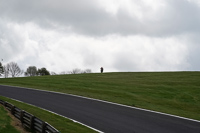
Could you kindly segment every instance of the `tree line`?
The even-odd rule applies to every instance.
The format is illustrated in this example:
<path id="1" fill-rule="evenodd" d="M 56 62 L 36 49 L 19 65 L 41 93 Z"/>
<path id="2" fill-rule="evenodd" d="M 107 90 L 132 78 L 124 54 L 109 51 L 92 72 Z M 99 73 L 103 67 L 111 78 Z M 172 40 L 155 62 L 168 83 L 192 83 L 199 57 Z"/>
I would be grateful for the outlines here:
<path id="1" fill-rule="evenodd" d="M 0 74 L 4 74 L 5 78 L 10 77 L 8 76 L 15 77 L 19 76 L 23 74 L 23 70 L 21 69 L 20 68 L 17 63 L 13 62 L 8 63 L 5 65 L 3 67 L 1 61 L 0 64 Z"/>
<path id="2" fill-rule="evenodd" d="M 26 76 L 39 76 L 50 75 L 50 72 L 45 68 L 38 69 L 34 66 L 29 66 L 24 74 Z"/>
<path id="3" fill-rule="evenodd" d="M 45 67 L 41 68 L 38 68 L 38 70 L 36 66 L 29 66 L 26 70 L 25 72 L 19 67 L 17 63 L 13 62 L 8 63 L 5 65 L 3 67 L 1 61 L 0 64 L 0 77 L 2 73 L 6 79 L 7 78 L 11 76 L 12 77 L 17 77 L 24 74 L 24 76 L 36 76 L 53 75 L 58 75 L 54 72 L 52 72 L 50 73 Z M 92 72 L 91 69 L 87 69 L 83 70 L 76 68 L 71 71 L 67 71 L 67 72 L 64 71 L 59 74 L 75 74 L 90 73 Z"/>

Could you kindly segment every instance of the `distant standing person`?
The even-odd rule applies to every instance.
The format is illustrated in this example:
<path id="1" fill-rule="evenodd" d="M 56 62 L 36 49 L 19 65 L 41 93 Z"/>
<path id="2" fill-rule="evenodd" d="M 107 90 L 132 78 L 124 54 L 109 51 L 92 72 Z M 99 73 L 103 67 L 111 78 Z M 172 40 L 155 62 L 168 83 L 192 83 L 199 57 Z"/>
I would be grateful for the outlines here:
<path id="1" fill-rule="evenodd" d="M 103 73 L 103 67 L 100 68 L 101 73 Z"/>

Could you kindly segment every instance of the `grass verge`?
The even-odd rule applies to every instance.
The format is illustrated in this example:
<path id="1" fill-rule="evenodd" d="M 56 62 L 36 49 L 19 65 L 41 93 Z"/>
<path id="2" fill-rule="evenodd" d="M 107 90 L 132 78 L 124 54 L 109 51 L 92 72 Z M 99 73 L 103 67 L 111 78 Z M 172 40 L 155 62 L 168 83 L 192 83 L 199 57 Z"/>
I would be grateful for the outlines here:
<path id="1" fill-rule="evenodd" d="M 70 120 L 55 114 L 49 112 L 39 108 L 20 102 L 14 100 L 1 96 L 0 95 L 0 99 L 1 99 L 10 103 L 21 109 L 22 109 L 30 113 L 44 121 L 48 122 L 51 125 L 57 129 L 62 133 L 95 133 L 95 131 L 84 126 L 74 122 Z M 9 133 L 9 128 L 3 128 L 3 132 L 4 130 L 7 133 Z M 1 132 L 1 121 L 0 120 L 0 132 Z M 3 117 L 4 117 L 4 115 L 0 115 Z M 14 133 L 16 132 L 10 132 L 10 133 Z M 2 118 L 2 119 L 6 119 L 7 117 L 6 118 Z M 2 123 L 3 124 L 4 124 L 3 120 Z M 17 131 L 16 133 L 19 133 Z M 0 118 L 0 119 L 1 120 L 1 116 Z"/>
<path id="2" fill-rule="evenodd" d="M 11 117 L 9 117 L 8 113 L 2 105 L 0 105 L 0 133 L 21 133 L 15 129 L 11 124 Z"/>
<path id="3" fill-rule="evenodd" d="M 137 107 L 171 114 L 194 119 L 200 120 L 200 72 L 129 72 L 125 73 L 106 73 L 100 74 L 96 73 L 88 74 L 64 75 L 47 76 L 31 77 L 0 79 L 0 84 L 26 87 L 38 89 L 54 91 L 94 98 L 108 101 Z"/>

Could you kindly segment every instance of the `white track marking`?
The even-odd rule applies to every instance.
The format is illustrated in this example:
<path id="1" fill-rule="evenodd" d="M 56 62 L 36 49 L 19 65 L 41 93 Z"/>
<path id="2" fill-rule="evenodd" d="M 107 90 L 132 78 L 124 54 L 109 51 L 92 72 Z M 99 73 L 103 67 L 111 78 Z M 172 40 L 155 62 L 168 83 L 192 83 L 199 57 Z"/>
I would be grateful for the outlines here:
<path id="1" fill-rule="evenodd" d="M 78 97 L 91 100 L 102 102 L 115 105 L 121 106 L 129 108 L 131 108 L 144 111 L 151 112 L 164 115 L 178 118 L 187 120 L 196 122 L 200 123 L 200 121 L 192 119 L 179 116 L 169 114 L 155 111 L 144 109 L 130 106 L 116 103 L 111 102 L 107 101 L 100 100 L 98 99 L 90 98 L 82 96 L 75 95 L 73 94 L 69 94 L 60 92 L 50 91 L 37 89 L 29 88 L 22 87 L 16 86 L 2 85 L 2 86 L 17 87 L 27 89 L 41 91 L 45 92 L 54 93 L 65 95 L 74 96 L 74 97 Z"/>
<path id="2" fill-rule="evenodd" d="M 89 126 L 77 121 L 67 117 L 59 114 L 46 109 L 36 106 L 32 104 L 26 103 L 22 101 L 15 99 L 7 97 L 8 98 L 13 100 L 16 101 L 26 104 L 31 106 L 36 107 L 51 113 L 65 118 L 70 120 L 74 122 L 89 128 L 95 131 L 101 133 L 105 133 L 99 130 Z M 5 97 L 4 95 L 3 97 Z"/>

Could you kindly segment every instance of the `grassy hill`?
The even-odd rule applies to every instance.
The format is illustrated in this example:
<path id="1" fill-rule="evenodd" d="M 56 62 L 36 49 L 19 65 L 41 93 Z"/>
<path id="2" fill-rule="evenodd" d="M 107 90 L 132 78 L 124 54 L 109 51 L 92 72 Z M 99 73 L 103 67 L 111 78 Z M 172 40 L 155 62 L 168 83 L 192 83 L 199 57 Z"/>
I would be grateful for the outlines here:
<path id="1" fill-rule="evenodd" d="M 200 72 L 128 72 L 126 73 L 105 73 L 101 74 L 99 73 L 83 74 L 61 75 L 48 76 L 28 77 L 16 78 L 0 79 L 0 84 L 26 87 L 38 89 L 54 91 L 72 94 L 84 96 L 118 103 L 136 107 L 148 109 L 181 116 L 198 120 L 200 120 Z"/>

